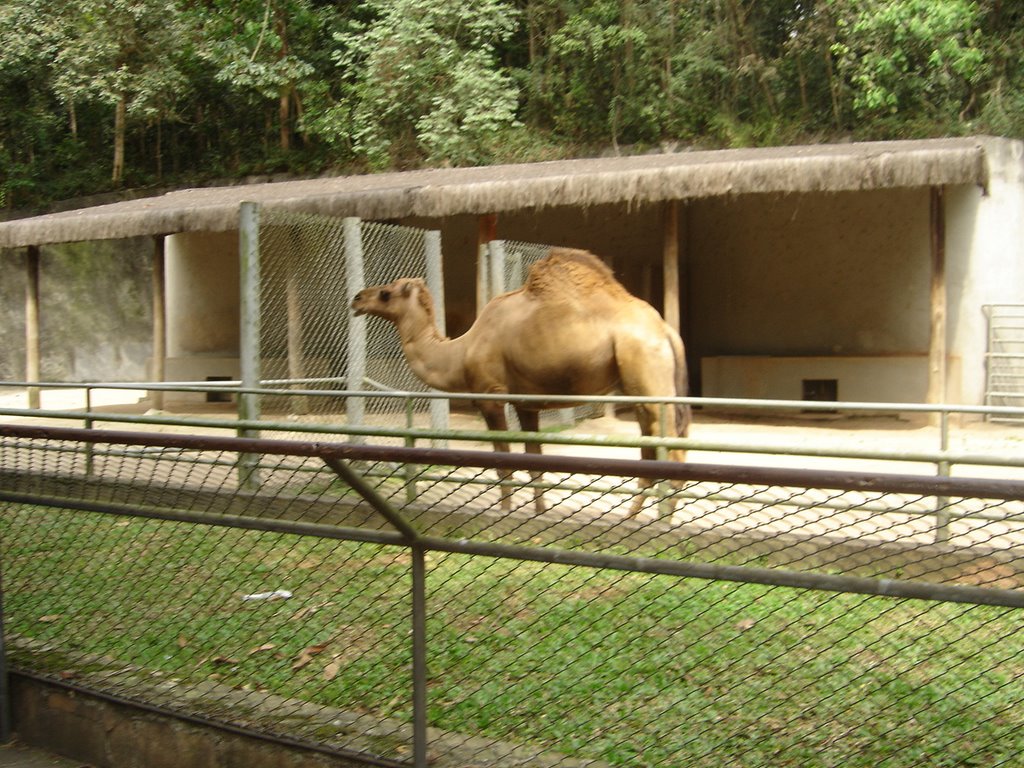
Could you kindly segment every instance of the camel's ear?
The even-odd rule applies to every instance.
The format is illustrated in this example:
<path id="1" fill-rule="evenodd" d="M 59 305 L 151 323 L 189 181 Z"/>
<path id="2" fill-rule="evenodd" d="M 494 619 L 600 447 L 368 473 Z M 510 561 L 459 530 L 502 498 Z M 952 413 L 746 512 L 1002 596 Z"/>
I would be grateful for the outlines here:
<path id="1" fill-rule="evenodd" d="M 412 295 L 414 288 L 420 288 L 421 289 L 426 287 L 425 281 L 419 278 L 409 278 L 402 281 L 401 294 L 403 298 L 407 298 Z"/>

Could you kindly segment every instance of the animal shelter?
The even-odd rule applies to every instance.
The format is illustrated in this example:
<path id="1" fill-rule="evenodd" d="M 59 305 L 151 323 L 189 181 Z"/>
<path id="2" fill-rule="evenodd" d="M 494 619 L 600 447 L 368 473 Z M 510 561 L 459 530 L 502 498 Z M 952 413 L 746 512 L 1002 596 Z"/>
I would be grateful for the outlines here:
<path id="1" fill-rule="evenodd" d="M 495 239 L 590 249 L 608 263 L 630 291 L 652 302 L 684 336 L 693 395 L 808 400 L 1015 404 L 1020 382 L 1012 377 L 1022 353 L 1018 330 L 1001 331 L 998 319 L 1024 303 L 1022 142 L 999 138 L 963 138 L 653 154 L 491 167 L 428 170 L 196 189 L 0 223 L 0 248 L 25 249 L 29 286 L 38 276 L 39 252 L 50 244 L 143 236 L 153 238 L 154 247 L 139 255 L 155 262 L 153 342 L 147 379 L 199 381 L 239 376 L 239 205 L 250 200 L 266 210 L 398 224 L 440 233 L 446 331 L 456 337 L 470 327 L 485 296 L 476 270 L 481 246 Z M 39 351 L 26 342 L 26 378 L 31 381 Z M 27 338 L 45 306 L 26 311 Z"/>

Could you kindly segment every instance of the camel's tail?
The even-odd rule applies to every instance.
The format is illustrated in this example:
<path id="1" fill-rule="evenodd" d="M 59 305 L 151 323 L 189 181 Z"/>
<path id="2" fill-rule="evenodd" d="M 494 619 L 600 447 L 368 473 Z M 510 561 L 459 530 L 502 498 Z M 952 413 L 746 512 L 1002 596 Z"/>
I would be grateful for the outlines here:
<path id="1" fill-rule="evenodd" d="M 679 335 L 670 330 L 669 337 L 673 350 L 675 361 L 675 388 L 677 397 L 684 397 L 688 395 L 688 376 L 684 345 Z M 687 437 L 691 421 L 691 407 L 687 404 L 676 404 L 676 425 L 677 437 Z"/>

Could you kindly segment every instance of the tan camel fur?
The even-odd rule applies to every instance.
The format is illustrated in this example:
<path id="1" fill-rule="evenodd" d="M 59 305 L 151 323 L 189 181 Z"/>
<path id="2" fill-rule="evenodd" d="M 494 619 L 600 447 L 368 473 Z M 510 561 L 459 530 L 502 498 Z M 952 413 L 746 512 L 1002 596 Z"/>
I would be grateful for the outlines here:
<path id="1" fill-rule="evenodd" d="M 525 286 L 497 297 L 487 304 L 471 328 L 457 339 L 444 338 L 437 329 L 432 300 L 422 278 L 401 278 L 390 284 L 367 288 L 358 293 L 351 304 L 356 315 L 369 314 L 394 322 L 407 361 L 414 373 L 429 386 L 442 391 L 517 395 L 600 395 L 618 391 L 628 396 L 686 396 L 687 378 L 682 339 L 649 304 L 629 294 L 600 259 L 586 251 L 553 247 L 548 256 L 532 265 Z M 690 420 L 689 406 L 665 407 L 641 403 L 636 410 L 643 435 L 686 436 Z M 510 397 L 524 431 L 538 431 L 540 410 L 567 404 L 519 403 Z M 508 429 L 503 402 L 483 399 L 475 402 L 491 431 Z M 685 451 L 670 451 L 670 459 L 684 461 Z M 643 459 L 655 458 L 654 448 L 642 448 Z M 540 453 L 540 444 L 526 444 L 527 451 Z M 509 451 L 508 443 L 495 443 L 496 450 Z M 632 512 L 638 511 L 643 501 L 640 496 Z M 544 509 L 538 494 L 538 510 Z M 502 507 L 509 508 L 507 496 Z"/>

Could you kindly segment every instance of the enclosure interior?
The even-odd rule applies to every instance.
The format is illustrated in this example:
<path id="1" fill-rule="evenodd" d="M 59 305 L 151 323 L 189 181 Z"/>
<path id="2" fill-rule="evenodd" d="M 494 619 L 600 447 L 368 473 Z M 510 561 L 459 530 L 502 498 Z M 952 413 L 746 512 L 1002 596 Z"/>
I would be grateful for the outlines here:
<path id="1" fill-rule="evenodd" d="M 688 350 L 693 395 L 915 402 L 927 399 L 931 303 L 931 225 L 928 188 L 833 193 L 769 194 L 710 198 L 678 203 L 682 329 Z M 1015 299 L 1024 276 L 1010 253 L 1016 197 L 999 190 L 985 194 L 973 187 L 951 187 L 945 193 L 949 358 L 948 401 L 981 402 L 985 347 L 983 303 Z M 179 380 L 238 377 L 239 285 L 237 232 L 176 233 L 166 237 L 167 351 L 166 379 Z M 610 262 L 628 289 L 662 308 L 663 203 L 555 207 L 498 214 L 497 238 L 587 248 Z M 448 334 L 464 333 L 476 316 L 476 271 L 481 217 L 467 214 L 438 219 L 407 219 L 400 223 L 442 231 Z M 58 312 L 51 291 L 54 255 L 74 247 L 74 258 L 103 268 L 108 240 L 100 243 L 42 247 L 42 309 L 44 357 L 57 336 L 48 333 Z M 116 368 L 120 378 L 147 378 L 145 356 L 137 351 L 149 344 L 148 298 L 143 292 L 136 301 L 140 322 L 125 323 L 106 340 L 136 351 Z M 130 276 L 120 260 L 109 269 L 109 290 L 115 294 L 128 276 L 144 292 L 152 239 L 117 241 L 138 260 Z M 60 338 L 75 337 L 85 349 L 97 330 L 83 310 L 80 322 L 66 322 Z M 23 335 L 15 332 L 5 365 L 16 380 L 24 356 Z M 16 279 L 4 283 L 14 291 L 24 290 L 23 261 L 10 252 L 3 269 Z M 63 371 L 53 366 L 51 378 L 82 378 L 84 362 L 72 362 Z M 995 236 L 994 218 L 1010 228 L 1006 234 Z"/>

